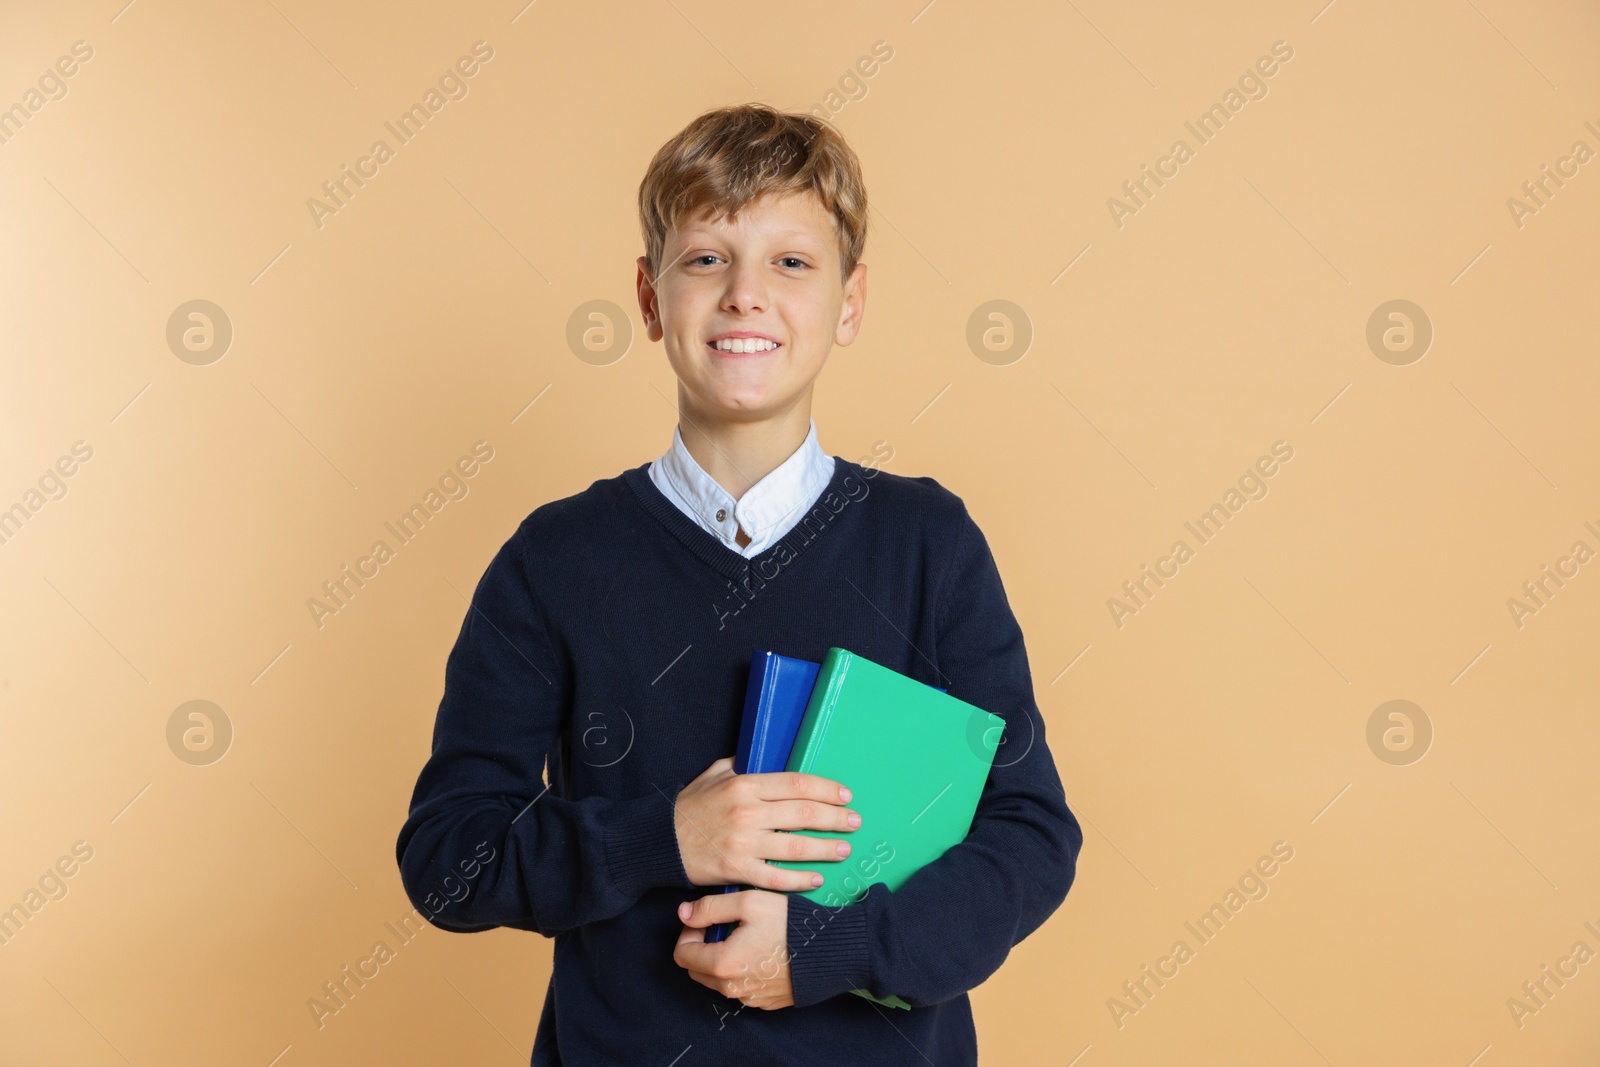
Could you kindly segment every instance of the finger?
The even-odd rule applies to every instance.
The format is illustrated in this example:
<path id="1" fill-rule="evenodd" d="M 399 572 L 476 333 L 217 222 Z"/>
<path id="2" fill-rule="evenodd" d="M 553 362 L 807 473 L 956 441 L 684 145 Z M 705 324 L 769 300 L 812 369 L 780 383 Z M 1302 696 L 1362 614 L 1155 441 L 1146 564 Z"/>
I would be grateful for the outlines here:
<path id="1" fill-rule="evenodd" d="M 724 987 L 730 996 L 734 996 L 752 1006 L 756 1001 L 772 999 L 780 995 L 780 983 L 774 978 L 765 978 L 752 974 L 743 974 L 731 979 L 723 979 Z"/>
<path id="2" fill-rule="evenodd" d="M 763 860 L 779 860 L 790 862 L 834 863 L 849 857 L 854 850 L 851 840 L 818 836 L 816 831 L 802 830 L 797 832 L 770 831 L 761 833 L 756 839 L 753 846 L 756 855 Z"/>
<path id="3" fill-rule="evenodd" d="M 836 780 L 802 772 L 786 772 L 749 773 L 743 777 L 756 787 L 757 796 L 766 800 L 804 799 L 834 805 L 848 803 L 852 795 L 849 789 Z"/>
<path id="4" fill-rule="evenodd" d="M 714 971 L 701 968 L 711 965 L 690 962 L 679 958 L 675 951 L 674 958 L 693 980 L 732 999 L 738 999 L 752 1007 L 757 1000 L 768 1002 L 775 1006 L 785 1006 L 792 1003 L 792 992 L 787 982 L 777 980 L 777 976 L 767 977 L 749 973 L 743 973 L 736 976 L 719 975 Z"/>
<path id="5" fill-rule="evenodd" d="M 701 972 L 711 977 L 719 967 L 719 963 L 725 965 L 724 957 L 731 951 L 726 942 L 707 944 L 700 940 L 685 940 L 681 936 L 673 951 L 673 959 L 681 967 L 690 972 Z"/>
<path id="6" fill-rule="evenodd" d="M 743 918 L 748 890 L 731 893 L 712 893 L 682 904 L 678 907 L 678 917 L 687 927 L 704 928 L 718 923 L 736 921 Z"/>
<path id="7" fill-rule="evenodd" d="M 792 870 L 761 862 L 759 871 L 750 873 L 749 884 L 764 890 L 788 893 L 801 892 L 818 888 L 822 884 L 823 876 L 818 872 L 807 870 Z"/>
<path id="8" fill-rule="evenodd" d="M 861 821 L 859 813 L 845 806 L 801 799 L 768 802 L 764 807 L 762 817 L 765 824 L 762 829 L 807 830 L 848 833 L 857 828 L 850 823 L 853 815 L 857 824 Z"/>
<path id="9" fill-rule="evenodd" d="M 760 890 L 783 893 L 803 892 L 819 887 L 826 878 L 825 872 L 835 867 L 842 859 L 837 853 L 837 844 L 830 839 L 813 838 L 803 834 L 771 833 L 756 842 L 755 848 L 760 852 L 772 854 L 748 865 L 742 877 L 746 883 Z M 778 865 L 776 861 L 804 863 L 806 867 L 794 869 Z M 799 854 L 791 846 L 790 838 L 807 843 Z"/>
<path id="10" fill-rule="evenodd" d="M 746 1006 L 761 1010 L 773 1010 L 793 1004 L 792 993 L 774 988 L 741 998 Z"/>

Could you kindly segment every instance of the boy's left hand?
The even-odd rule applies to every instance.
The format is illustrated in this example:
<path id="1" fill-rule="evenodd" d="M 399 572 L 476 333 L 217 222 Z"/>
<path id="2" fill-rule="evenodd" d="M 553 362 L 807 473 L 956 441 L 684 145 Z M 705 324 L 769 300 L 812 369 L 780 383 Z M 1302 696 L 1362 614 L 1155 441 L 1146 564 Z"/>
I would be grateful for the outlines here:
<path id="1" fill-rule="evenodd" d="M 697 982 L 751 1007 L 770 1010 L 793 1005 L 787 945 L 788 894 L 759 889 L 710 894 L 679 906 L 678 916 L 686 924 L 674 949 L 674 959 Z M 715 924 L 735 921 L 741 923 L 723 942 L 704 943 L 705 929 Z"/>

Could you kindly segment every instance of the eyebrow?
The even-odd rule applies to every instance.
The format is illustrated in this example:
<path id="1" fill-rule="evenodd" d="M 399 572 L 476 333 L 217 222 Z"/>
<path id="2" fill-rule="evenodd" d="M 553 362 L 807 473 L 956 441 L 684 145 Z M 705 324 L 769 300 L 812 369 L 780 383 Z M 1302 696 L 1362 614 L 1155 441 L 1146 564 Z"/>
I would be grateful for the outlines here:
<path id="1" fill-rule="evenodd" d="M 772 236 L 771 240 L 775 242 L 784 242 L 797 238 L 806 238 L 817 240 L 817 236 L 814 232 L 806 230 L 794 230 Z M 696 228 L 681 230 L 680 235 L 686 238 L 703 237 L 710 238 L 715 236 L 712 231 L 697 227 Z"/>

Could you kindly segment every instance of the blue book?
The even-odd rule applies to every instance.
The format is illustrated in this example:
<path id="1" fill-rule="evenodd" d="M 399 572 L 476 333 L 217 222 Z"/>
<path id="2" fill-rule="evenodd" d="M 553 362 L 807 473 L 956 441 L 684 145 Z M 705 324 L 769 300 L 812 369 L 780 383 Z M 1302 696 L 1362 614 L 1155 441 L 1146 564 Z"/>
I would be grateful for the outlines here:
<path id="1" fill-rule="evenodd" d="M 757 651 L 753 657 L 748 682 L 734 767 L 736 773 L 783 772 L 820 667 L 819 663 L 787 657 L 768 651 Z M 704 937 L 707 942 L 723 941 L 736 923 L 711 926 Z M 724 893 L 739 891 L 749 886 L 730 885 L 722 887 Z"/>
<path id="2" fill-rule="evenodd" d="M 742 716 L 740 736 L 733 766 L 736 773 L 759 773 L 782 772 L 785 768 L 820 669 L 820 663 L 780 655 L 769 651 L 758 651 L 753 655 Z M 722 942 L 737 924 L 715 924 L 706 930 L 705 941 L 711 943 Z M 723 893 L 738 892 L 751 886 L 727 885 L 722 888 Z M 943 687 L 933 687 L 944 693 Z"/>

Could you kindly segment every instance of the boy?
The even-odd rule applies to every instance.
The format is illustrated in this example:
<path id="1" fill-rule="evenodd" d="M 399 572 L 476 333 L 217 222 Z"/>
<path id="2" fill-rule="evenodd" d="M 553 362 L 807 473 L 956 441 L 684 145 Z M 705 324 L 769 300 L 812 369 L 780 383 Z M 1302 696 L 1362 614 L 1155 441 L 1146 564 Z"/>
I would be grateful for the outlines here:
<path id="1" fill-rule="evenodd" d="M 862 324 L 867 200 L 857 159 L 835 129 L 815 119 L 753 104 L 708 111 L 660 148 L 638 193 L 647 254 L 638 260 L 638 299 L 649 339 L 662 341 L 678 381 L 679 424 L 664 456 L 532 511 L 488 565 L 448 660 L 432 748 L 396 847 L 404 887 L 437 927 L 466 933 L 505 925 L 555 938 L 554 965 L 532 1052 L 533 1064 L 976 1063 L 976 1038 L 967 994 L 1062 903 L 1083 840 L 1047 746 L 1021 635 L 985 539 L 959 499 L 933 479 L 884 473 L 821 451 L 810 415 L 813 387 L 833 344 L 850 345 Z M 826 864 L 874 849 L 872 834 L 849 809 L 849 785 L 806 774 L 733 774 L 748 663 L 758 648 L 818 661 L 836 644 L 1006 718 L 1007 727 L 968 837 L 890 893 L 880 881 L 858 903 L 828 910 L 798 895 L 816 873 L 770 866 L 767 858 Z M 912 1010 L 887 1008 L 848 993 L 856 988 L 903 999 Z M 704 942 L 709 925 L 739 922 L 725 942 Z M 822 830 L 829 838 L 778 832 Z"/>

